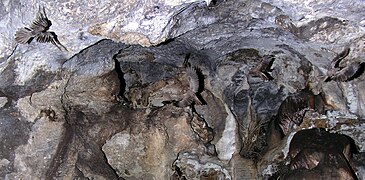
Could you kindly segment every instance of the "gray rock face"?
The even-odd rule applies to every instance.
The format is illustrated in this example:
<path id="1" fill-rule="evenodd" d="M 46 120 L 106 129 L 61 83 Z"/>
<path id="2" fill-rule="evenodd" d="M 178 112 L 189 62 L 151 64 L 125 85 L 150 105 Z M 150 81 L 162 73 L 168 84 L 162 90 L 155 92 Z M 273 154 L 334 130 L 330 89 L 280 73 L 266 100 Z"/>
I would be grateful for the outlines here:
<path id="1" fill-rule="evenodd" d="M 364 62 L 365 21 L 364 4 L 361 0 L 321 2 L 311 0 L 303 1 L 268 1 L 158 1 L 98 2 L 80 1 L 76 2 L 48 1 L 38 3 L 31 1 L 12 1 L 0 3 L 1 40 L 0 51 L 0 179 L 7 179 L 178 179 L 248 179 L 284 177 L 317 177 L 319 168 L 327 172 L 333 171 L 337 178 L 364 178 L 364 131 L 365 105 L 363 64 L 351 69 L 357 70 L 348 79 L 339 81 L 335 78 L 326 82 L 326 75 L 338 73 L 354 62 Z M 69 51 L 59 50 L 54 45 L 36 42 L 28 44 L 17 44 L 13 36 L 18 28 L 31 25 L 39 6 L 44 6 L 48 17 L 52 22 L 50 29 L 56 33 L 60 41 Z M 199 90 L 191 92 L 185 59 L 194 68 L 200 69 L 198 76 Z M 342 137 L 344 133 L 348 139 L 342 149 L 334 152 L 326 151 L 317 147 L 327 143 L 331 147 L 335 146 L 329 137 Z M 185 107 L 178 106 L 188 93 L 204 102 L 192 101 Z M 347 47 L 350 51 L 341 63 L 330 62 Z M 297 138 L 308 132 L 317 140 L 318 146 L 309 146 L 314 140 Z M 293 148 L 295 143 L 308 146 Z M 322 128 L 319 134 L 312 128 Z M 339 168 L 334 169 L 329 166 L 334 163 Z"/>
<path id="2" fill-rule="evenodd" d="M 216 164 L 208 161 L 206 157 L 202 156 L 204 157 L 199 156 L 199 154 L 195 153 L 181 152 L 176 160 L 174 161 L 173 166 L 176 172 L 173 176 L 173 178 L 177 179 L 181 178 L 190 179 L 232 179 L 232 178 L 227 169 L 226 169 L 219 164 Z"/>

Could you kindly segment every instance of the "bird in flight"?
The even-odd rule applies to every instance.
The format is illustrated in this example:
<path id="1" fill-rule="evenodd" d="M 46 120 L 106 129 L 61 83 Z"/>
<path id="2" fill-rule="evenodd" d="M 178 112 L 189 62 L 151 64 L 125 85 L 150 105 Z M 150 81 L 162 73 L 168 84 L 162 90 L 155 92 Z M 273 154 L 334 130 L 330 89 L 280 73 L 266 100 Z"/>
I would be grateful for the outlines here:
<path id="1" fill-rule="evenodd" d="M 248 73 L 261 77 L 262 80 L 270 80 L 268 81 L 275 79 L 271 76 L 270 72 L 271 72 L 274 70 L 270 67 L 272 67 L 274 60 L 275 62 L 275 57 L 273 56 L 264 56 L 262 60 L 256 67 L 249 71 L 251 72 Z"/>
<path id="2" fill-rule="evenodd" d="M 343 82 L 349 81 L 355 78 L 364 65 L 364 63 L 359 61 L 357 61 L 350 59 L 345 61 L 341 61 L 346 57 L 347 57 L 350 52 L 350 48 L 345 48 L 342 52 L 337 55 L 331 62 L 330 68 L 329 69 L 327 73 L 327 77 L 325 78 L 325 82 L 328 82 L 332 80 L 336 81 Z"/>
<path id="3" fill-rule="evenodd" d="M 206 103 L 202 96 L 200 94 L 204 89 L 203 85 L 204 81 L 201 69 L 197 66 L 193 67 L 191 65 L 188 61 L 190 54 L 188 54 L 185 58 L 185 60 L 183 64 L 186 69 L 186 73 L 185 76 L 189 83 L 189 89 L 187 93 L 185 94 L 183 99 L 179 101 L 175 102 L 175 105 L 179 107 L 184 107 L 188 106 L 192 104 L 205 105 Z"/>
<path id="4" fill-rule="evenodd" d="M 15 34 L 15 41 L 21 44 L 30 44 L 33 40 L 34 38 L 37 42 L 44 43 L 51 43 L 61 50 L 63 49 L 67 51 L 66 47 L 62 45 L 59 41 L 55 32 L 49 31 L 48 31 L 52 23 L 47 17 L 45 11 L 44 6 L 43 8 L 39 7 L 39 10 L 37 14 L 36 18 L 32 23 L 29 28 L 27 27 L 23 27 L 18 30 Z"/>

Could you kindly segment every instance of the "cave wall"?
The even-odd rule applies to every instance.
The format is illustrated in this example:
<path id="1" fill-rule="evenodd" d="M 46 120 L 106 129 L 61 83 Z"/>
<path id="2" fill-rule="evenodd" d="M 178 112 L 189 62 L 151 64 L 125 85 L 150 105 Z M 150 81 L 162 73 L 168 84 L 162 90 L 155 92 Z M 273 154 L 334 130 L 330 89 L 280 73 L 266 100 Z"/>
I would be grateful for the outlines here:
<path id="1" fill-rule="evenodd" d="M 124 2 L 82 1 L 74 2 L 52 1 L 5 1 L 0 3 L 1 21 L 0 68 L 0 138 L 0 177 L 6 179 L 35 178 L 50 179 L 58 178 L 131 179 L 210 179 L 265 179 L 279 177 L 288 179 L 305 177 L 316 179 L 321 173 L 326 178 L 365 178 L 364 163 L 364 130 L 365 104 L 363 66 L 359 65 L 355 74 L 343 81 L 327 80 L 333 63 L 347 48 L 351 50 L 342 60 L 341 68 L 345 69 L 354 61 L 364 63 L 365 19 L 365 4 L 362 0 L 319 2 L 313 0 L 303 1 L 264 1 L 160 1 L 152 2 L 132 1 Z M 45 7 L 46 14 L 52 22 L 50 29 L 56 33 L 60 42 L 67 50 L 59 49 L 51 43 L 41 43 L 34 41 L 29 44 L 18 44 L 13 37 L 19 28 L 30 25 L 36 16 L 40 6 Z M 178 106 L 180 101 L 190 94 L 192 80 L 186 77 L 189 69 L 187 61 L 199 77 L 199 90 L 192 95 L 199 97 L 187 106 Z M 334 148 L 339 141 L 343 144 L 338 148 Z"/>

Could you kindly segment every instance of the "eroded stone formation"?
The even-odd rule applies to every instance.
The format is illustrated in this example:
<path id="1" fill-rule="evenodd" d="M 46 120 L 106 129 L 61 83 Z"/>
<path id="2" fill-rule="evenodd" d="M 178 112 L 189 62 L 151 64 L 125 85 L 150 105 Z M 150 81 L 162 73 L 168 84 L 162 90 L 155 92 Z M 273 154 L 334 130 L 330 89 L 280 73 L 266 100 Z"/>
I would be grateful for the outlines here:
<path id="1" fill-rule="evenodd" d="M 6 179 L 181 179 L 359 179 L 365 177 L 364 150 L 364 120 L 365 114 L 364 76 L 364 12 L 365 4 L 361 0 L 325 2 L 307 1 L 209 1 L 205 2 L 165 1 L 146 3 L 138 0 L 129 2 L 113 2 L 91 3 L 87 1 L 67 2 L 56 1 L 39 3 L 11 1 L 0 4 L 1 22 L 9 27 L 0 29 L 4 43 L 0 45 L 0 177 Z M 14 38 L 16 31 L 33 21 L 40 6 L 45 8 L 44 12 L 52 23 L 48 28 L 57 34 L 57 38 L 67 51 L 42 41 L 18 44 Z"/>

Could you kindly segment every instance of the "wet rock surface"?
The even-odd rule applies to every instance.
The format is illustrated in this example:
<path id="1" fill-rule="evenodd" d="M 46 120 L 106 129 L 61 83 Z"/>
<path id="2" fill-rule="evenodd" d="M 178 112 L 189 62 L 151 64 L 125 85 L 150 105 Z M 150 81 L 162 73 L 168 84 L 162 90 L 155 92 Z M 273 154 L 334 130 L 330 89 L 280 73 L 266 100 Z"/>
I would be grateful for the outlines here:
<path id="1" fill-rule="evenodd" d="M 364 128 L 365 106 L 363 67 L 353 62 L 364 62 L 364 3 L 360 1 L 337 1 L 332 2 L 302 1 L 215 1 L 210 2 L 160 1 L 153 3 L 128 2 L 102 3 L 65 3 L 60 1 L 36 3 L 28 1 L 0 3 L 1 21 L 10 27 L 2 28 L 0 37 L 5 43 L 0 45 L 0 178 L 9 179 L 29 178 L 34 179 L 241 179 L 307 178 L 312 179 L 360 179 L 365 177 L 364 162 Z M 33 21 L 39 6 L 44 6 L 48 17 L 53 23 L 51 28 L 69 51 L 60 50 L 51 44 L 35 42 L 17 45 L 13 37 L 17 29 Z"/>

